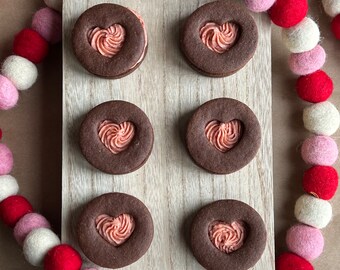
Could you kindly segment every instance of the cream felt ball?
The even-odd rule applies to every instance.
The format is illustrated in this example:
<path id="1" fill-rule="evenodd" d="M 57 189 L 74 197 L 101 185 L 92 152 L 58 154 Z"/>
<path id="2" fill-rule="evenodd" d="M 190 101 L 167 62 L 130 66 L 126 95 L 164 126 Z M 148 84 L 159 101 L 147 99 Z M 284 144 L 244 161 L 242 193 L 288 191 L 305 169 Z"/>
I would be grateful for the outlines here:
<path id="1" fill-rule="evenodd" d="M 325 136 L 314 136 L 306 139 L 303 143 L 301 149 L 301 154 L 303 159 L 307 164 L 312 165 L 316 165 L 329 166 L 333 165 L 336 161 L 338 157 L 338 148 L 336 143 L 331 137 Z"/>
<path id="2" fill-rule="evenodd" d="M 0 76 L 0 110 L 7 110 L 12 108 L 16 105 L 18 101 L 19 95 L 18 91 L 10 80 L 5 77 L 1 75 Z"/>
<path id="3" fill-rule="evenodd" d="M 322 1 L 324 8 L 325 11 L 329 16 L 334 17 L 339 14 L 340 14 L 340 1 L 338 0 L 322 0 Z"/>
<path id="4" fill-rule="evenodd" d="M 19 56 L 13 55 L 6 58 L 2 65 L 2 74 L 8 78 L 14 85 L 18 90 L 26 90 L 32 86 L 35 82 L 38 76 L 38 71 L 36 67 L 33 63 L 26 59 Z"/>
<path id="5" fill-rule="evenodd" d="M 325 135 L 330 136 L 334 134 L 338 130 L 340 123 L 340 117 L 339 112 L 335 106 L 329 101 L 318 103 L 311 106 L 305 108 L 303 114 L 303 120 L 305 128 L 309 131 L 318 135 Z"/>
<path id="6" fill-rule="evenodd" d="M 25 257 L 28 262 L 34 266 L 39 266 L 43 264 L 44 258 L 48 251 L 54 247 L 60 244 L 60 240 L 59 240 L 58 236 L 49 229 L 45 228 L 40 228 L 32 231 L 28 234 L 24 242 L 23 247 L 23 252 Z"/>
<path id="7" fill-rule="evenodd" d="M 293 53 L 300 53 L 304 52 L 309 51 L 316 47 L 320 39 L 320 33 L 319 28 L 315 22 L 311 18 L 306 17 L 305 19 L 295 26 L 286 29 L 282 29 L 282 39 L 287 48 Z"/>
<path id="8" fill-rule="evenodd" d="M 310 261 L 315 259 L 319 257 L 323 251 L 324 245 L 324 238 L 320 230 L 312 227 L 301 224 L 299 224 L 290 228 L 287 233 L 286 237 L 286 241 L 288 249 L 292 252 L 300 256 L 305 259 Z"/>
<path id="9" fill-rule="evenodd" d="M 0 177 L 0 202 L 9 197 L 17 194 L 19 190 L 19 188 L 18 184 L 16 180 L 13 176 L 9 175 L 3 175 L 1 176 Z"/>
<path id="10" fill-rule="evenodd" d="M 44 0 L 45 4 L 49 7 L 60 12 L 62 11 L 62 0 Z"/>
<path id="11" fill-rule="evenodd" d="M 331 204 L 327 201 L 320 199 L 310 195 L 302 195 L 297 201 L 295 205 L 295 216 L 299 222 L 316 228 L 321 229 L 327 226 L 331 220 L 332 216 L 332 209 Z"/>
<path id="12" fill-rule="evenodd" d="M 253 11 L 254 12 L 263 12 L 269 10 L 272 6 L 274 4 L 275 0 L 245 0 L 245 4 L 249 10 Z"/>

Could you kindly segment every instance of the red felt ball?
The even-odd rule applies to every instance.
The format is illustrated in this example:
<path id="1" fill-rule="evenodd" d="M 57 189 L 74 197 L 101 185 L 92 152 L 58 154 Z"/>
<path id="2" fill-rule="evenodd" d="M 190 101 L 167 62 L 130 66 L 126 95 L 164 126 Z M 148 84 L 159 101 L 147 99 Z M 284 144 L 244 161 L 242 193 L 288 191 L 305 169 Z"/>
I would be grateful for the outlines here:
<path id="1" fill-rule="evenodd" d="M 301 257 L 292 253 L 284 253 L 276 259 L 276 270 L 313 270 L 314 268 L 311 263 L 308 262 L 308 261 Z"/>
<path id="2" fill-rule="evenodd" d="M 15 37 L 13 45 L 13 51 L 15 54 L 25 58 L 34 63 L 38 63 L 42 62 L 45 57 L 47 56 L 49 48 L 48 42 L 37 32 L 31 29 L 27 28 L 18 33 Z"/>
<path id="3" fill-rule="evenodd" d="M 13 196 L 11 196 L 7 198 L 0 203 L 0 216 L 2 221 L 7 225 L 13 228 L 19 220 L 22 217 L 27 214 L 32 212 L 33 210 L 32 206 L 27 199 L 21 196 L 17 195 Z"/>
<path id="4" fill-rule="evenodd" d="M 285 28 L 289 28 L 296 25 L 304 19 L 307 14 L 308 10 L 308 0 L 277 0 L 268 12 L 269 15 L 273 23 L 281 27 Z"/>
<path id="5" fill-rule="evenodd" d="M 300 76 L 297 81 L 296 86 L 296 90 L 298 95 L 301 99 L 312 103 L 316 103 L 326 101 L 331 95 L 333 91 L 333 81 L 323 70 L 319 70 L 315 72 L 304 76 Z"/>
<path id="6" fill-rule="evenodd" d="M 340 40 L 340 14 L 333 18 L 331 25 L 331 28 L 334 35 L 336 39 Z"/>
<path id="7" fill-rule="evenodd" d="M 324 200 L 329 200 L 334 197 L 335 194 L 338 187 L 338 174 L 336 170 L 332 167 L 328 166 L 315 166 L 305 171 L 303 178 L 303 187 L 306 192 L 311 194 L 314 196 Z"/>
<path id="8" fill-rule="evenodd" d="M 45 257 L 44 262 L 44 269 L 47 270 L 80 270 L 82 265 L 82 261 L 81 257 L 77 251 L 70 246 L 65 244 L 63 244 L 55 247 L 50 250 Z"/>

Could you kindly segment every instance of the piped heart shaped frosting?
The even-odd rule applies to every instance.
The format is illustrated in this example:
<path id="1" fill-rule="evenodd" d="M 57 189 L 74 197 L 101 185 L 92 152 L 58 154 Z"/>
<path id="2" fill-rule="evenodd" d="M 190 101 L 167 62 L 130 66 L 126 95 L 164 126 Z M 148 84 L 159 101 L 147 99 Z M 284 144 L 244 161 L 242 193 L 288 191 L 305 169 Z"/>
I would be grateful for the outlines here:
<path id="1" fill-rule="evenodd" d="M 122 25 L 118 24 L 114 24 L 106 29 L 96 27 L 88 31 L 88 38 L 89 42 L 93 49 L 100 53 L 103 56 L 111 58 L 119 52 L 123 46 L 125 39 L 126 33 L 125 29 Z"/>
<path id="2" fill-rule="evenodd" d="M 235 251 L 239 249 L 243 246 L 246 235 L 246 229 L 245 224 L 241 221 L 235 221 L 230 224 L 223 222 L 217 221 L 212 223 L 209 227 L 209 237 L 214 246 L 219 250 L 228 254 Z"/>
<path id="3" fill-rule="evenodd" d="M 113 122 L 108 120 L 104 120 L 100 125 L 98 129 L 98 134 L 101 141 L 105 146 L 108 149 L 114 154 L 117 154 L 127 149 L 131 142 L 135 134 L 135 128 L 132 122 L 124 122 L 120 124 L 117 124 Z"/>
<path id="4" fill-rule="evenodd" d="M 205 134 L 210 143 L 219 151 L 224 153 L 233 148 L 239 141 L 242 135 L 242 122 L 235 119 L 227 123 L 223 123 L 217 120 L 213 120 L 208 123 L 205 128 Z"/>
<path id="5" fill-rule="evenodd" d="M 239 28 L 237 24 L 231 22 L 227 22 L 221 25 L 214 22 L 207 22 L 200 30 L 200 37 L 203 43 L 212 51 L 221 54 L 225 52 L 231 48 L 235 44 L 238 34 L 238 30 Z"/>
<path id="6" fill-rule="evenodd" d="M 112 217 L 105 214 L 99 215 L 96 219 L 96 228 L 101 237 L 105 240 L 111 244 L 115 246 L 119 246 L 126 242 L 133 232 L 135 228 L 135 224 L 134 220 L 132 216 L 128 214 L 122 214 L 117 217 Z"/>

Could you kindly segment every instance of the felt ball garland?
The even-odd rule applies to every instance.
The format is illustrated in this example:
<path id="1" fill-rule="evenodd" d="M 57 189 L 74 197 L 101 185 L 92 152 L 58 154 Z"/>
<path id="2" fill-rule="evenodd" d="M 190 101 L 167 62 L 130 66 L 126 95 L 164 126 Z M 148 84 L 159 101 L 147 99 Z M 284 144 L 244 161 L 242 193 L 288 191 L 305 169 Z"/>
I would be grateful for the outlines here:
<path id="1" fill-rule="evenodd" d="M 13 165 L 13 155 L 10 149 L 4 144 L 0 143 L 0 219 L 8 226 L 12 228 L 14 236 L 19 245 L 23 245 L 23 252 L 26 259 L 29 263 L 35 266 L 40 266 L 44 265 L 44 269 L 51 270 L 80 270 L 82 265 L 82 261 L 81 257 L 77 251 L 69 245 L 61 244 L 59 238 L 50 228 L 50 224 L 42 215 L 35 213 L 32 206 L 26 198 L 17 194 L 19 190 L 18 184 L 15 178 L 8 174 L 12 171 Z M 47 55 L 49 48 L 49 43 L 52 44 L 58 43 L 61 39 L 61 15 L 56 11 L 50 8 L 61 9 L 61 0 L 54 1 L 45 1 L 49 7 L 37 11 L 33 17 L 32 28 L 25 29 L 18 33 L 15 37 L 13 45 L 13 55 L 6 58 L 1 67 L 0 82 L 0 110 L 7 110 L 13 108 L 17 103 L 19 96 L 18 90 L 27 90 L 34 84 L 38 76 L 38 72 L 35 64 L 40 63 Z M 0 141 L 2 138 L 2 132 L 0 128 Z"/>
<path id="2" fill-rule="evenodd" d="M 297 80 L 296 89 L 298 96 L 303 100 L 314 104 L 305 108 L 303 115 L 304 126 L 309 131 L 314 134 L 303 142 L 301 149 L 302 159 L 309 165 L 313 165 L 303 175 L 303 187 L 307 194 L 301 196 L 297 201 L 295 207 L 295 217 L 300 222 L 289 229 L 286 236 L 286 243 L 290 252 L 284 253 L 276 259 L 276 270 L 310 270 L 314 269 L 310 262 L 320 256 L 323 250 L 324 242 L 321 229 L 328 225 L 332 217 L 332 207 L 328 200 L 332 199 L 338 187 L 338 173 L 332 166 L 338 158 L 338 148 L 336 142 L 330 137 L 338 130 L 340 123 L 340 117 L 337 108 L 327 100 L 333 92 L 333 81 L 322 69 L 326 59 L 326 54 L 323 48 L 318 44 L 320 40 L 320 32 L 316 23 L 307 17 L 308 5 L 307 0 L 277 0 L 268 11 L 269 16 L 274 24 L 282 27 L 282 40 L 291 53 L 288 63 L 290 68 L 293 73 L 300 76 Z M 332 30 L 336 38 L 340 40 L 340 0 L 322 0 L 326 13 L 333 17 Z M 248 4 L 249 0 L 244 0 L 251 11 L 257 11 Z M 254 0 L 250 2 L 258 2 Z"/>
<path id="3" fill-rule="evenodd" d="M 60 13 L 53 9 L 61 6 L 62 1 L 60 0 L 47 2 L 53 8 L 47 7 L 43 8 L 36 12 L 33 17 L 31 27 L 22 30 L 15 36 L 13 44 L 13 54 L 4 60 L 0 69 L 0 110 L 9 110 L 16 106 L 19 98 L 19 94 L 18 90 L 27 90 L 36 82 L 38 75 L 38 71 L 35 64 L 42 62 L 47 55 L 50 44 L 54 44 L 61 41 L 62 33 L 62 21 Z"/>

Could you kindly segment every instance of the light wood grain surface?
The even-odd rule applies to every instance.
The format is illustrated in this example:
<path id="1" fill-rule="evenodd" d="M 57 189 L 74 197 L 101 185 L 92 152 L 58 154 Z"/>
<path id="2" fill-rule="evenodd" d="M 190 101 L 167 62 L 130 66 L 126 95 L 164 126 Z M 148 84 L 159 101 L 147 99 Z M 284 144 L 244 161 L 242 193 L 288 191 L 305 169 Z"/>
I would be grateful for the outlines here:
<path id="1" fill-rule="evenodd" d="M 178 48 L 179 27 L 187 16 L 206 1 L 155 0 L 139 1 L 109 1 L 129 7 L 138 11 L 145 20 L 149 36 L 149 51 L 141 67 L 131 75 L 119 80 L 106 80 L 90 75 L 82 68 L 73 55 L 70 45 L 70 34 L 75 21 L 82 12 L 101 1 L 79 1 L 65 0 L 64 5 L 64 54 L 63 147 L 63 188 L 62 239 L 76 245 L 74 230 L 79 212 L 90 199 L 107 192 L 124 192 L 135 196 L 143 201 L 150 210 L 154 219 L 155 233 L 152 246 L 144 257 L 126 269 L 200 269 L 188 246 L 189 227 L 194 213 L 204 205 L 218 199 L 236 199 L 246 202 L 256 209 L 264 219 L 268 232 L 268 241 L 265 253 L 254 269 L 274 269 L 273 199 L 272 172 L 271 75 L 270 32 L 270 24 L 267 16 L 254 15 L 259 29 L 259 47 L 253 59 L 243 70 L 232 76 L 224 79 L 213 79 L 204 77 L 191 70 L 185 62 Z M 263 139 L 261 148 L 255 159 L 246 167 L 240 171 L 227 176 L 214 176 L 195 166 L 186 152 L 183 137 L 186 122 L 194 109 L 204 102 L 216 97 L 230 97 L 242 101 L 252 108 L 261 123 Z M 79 126 L 86 113 L 96 105 L 112 99 L 132 102 L 144 110 L 152 122 L 155 132 L 154 149 L 150 158 L 144 167 L 136 172 L 122 176 L 113 176 L 102 173 L 89 165 L 81 155 L 77 141 Z"/>

